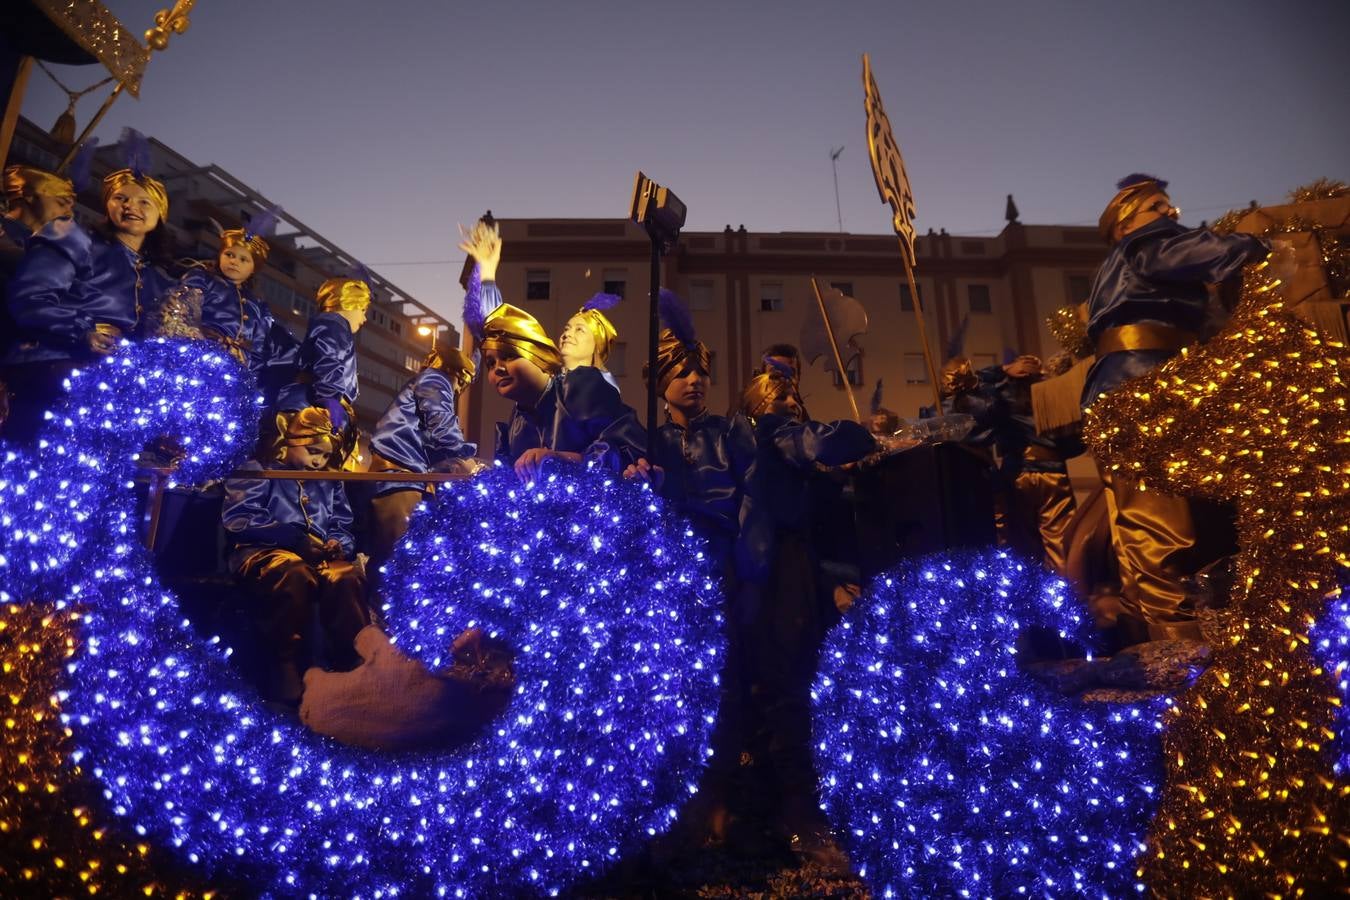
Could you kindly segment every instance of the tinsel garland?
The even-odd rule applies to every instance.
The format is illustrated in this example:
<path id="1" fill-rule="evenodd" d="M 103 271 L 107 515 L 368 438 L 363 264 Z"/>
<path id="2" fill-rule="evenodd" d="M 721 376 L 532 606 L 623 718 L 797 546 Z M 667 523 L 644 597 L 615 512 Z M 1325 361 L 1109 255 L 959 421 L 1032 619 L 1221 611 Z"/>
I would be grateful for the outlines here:
<path id="1" fill-rule="evenodd" d="M 1152 891 L 1167 897 L 1324 896 L 1347 887 L 1350 859 L 1350 782 L 1338 768 L 1350 735 L 1345 718 L 1345 617 L 1327 609 L 1350 568 L 1350 386 L 1350 359 L 1344 345 L 1327 340 L 1278 301 L 1278 283 L 1263 264 L 1248 270 L 1235 316 L 1219 335 L 1094 403 L 1087 414 L 1085 436 L 1098 462 L 1150 489 L 1230 503 L 1238 516 L 1240 590 L 1227 614 L 1228 626 L 1205 674 L 1179 695 L 1167 719 L 1164 741 L 1167 778 L 1140 871 Z"/>
<path id="2" fill-rule="evenodd" d="M 1093 354 L 1093 344 L 1087 333 L 1087 325 L 1081 316 L 1077 305 L 1068 305 L 1058 309 L 1045 319 L 1045 323 L 1052 336 L 1057 340 L 1063 349 L 1075 359 L 1084 358 Z"/>

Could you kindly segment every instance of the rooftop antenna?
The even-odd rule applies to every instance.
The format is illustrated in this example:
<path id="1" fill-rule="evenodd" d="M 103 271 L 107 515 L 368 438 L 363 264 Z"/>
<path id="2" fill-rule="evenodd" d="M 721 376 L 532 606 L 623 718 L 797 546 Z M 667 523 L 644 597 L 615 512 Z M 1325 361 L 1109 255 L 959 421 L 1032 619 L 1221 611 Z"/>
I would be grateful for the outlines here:
<path id="1" fill-rule="evenodd" d="M 843 146 L 830 150 L 830 157 L 832 164 L 837 215 L 840 234 L 844 231 L 842 223 L 842 214 L 840 204 L 837 171 L 837 160 L 844 150 Z"/>

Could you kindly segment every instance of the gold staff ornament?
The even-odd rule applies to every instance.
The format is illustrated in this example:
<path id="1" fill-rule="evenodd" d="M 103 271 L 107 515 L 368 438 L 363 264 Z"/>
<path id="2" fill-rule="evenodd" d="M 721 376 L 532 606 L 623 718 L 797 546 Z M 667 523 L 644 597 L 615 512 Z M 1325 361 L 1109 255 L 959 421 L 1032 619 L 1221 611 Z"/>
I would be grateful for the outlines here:
<path id="1" fill-rule="evenodd" d="M 909 265 L 916 265 L 914 218 L 916 214 L 916 205 L 903 160 L 871 69 L 869 55 L 863 54 L 863 74 L 869 155 L 876 184 L 882 202 L 890 206 L 893 213 L 893 228 L 900 240 Z"/>
<path id="2" fill-rule="evenodd" d="M 159 10 L 154 17 L 155 26 L 143 33 L 150 52 L 166 50 L 171 34 L 184 34 L 190 26 L 189 14 L 195 5 L 195 0 L 176 0 L 172 8 Z M 74 141 L 55 170 L 59 174 L 68 167 L 77 152 L 128 85 L 127 81 L 120 81 L 78 138 Z"/>
<path id="3" fill-rule="evenodd" d="M 891 207 L 893 228 L 899 240 L 919 338 L 932 389 L 935 411 L 941 413 L 937 371 L 927 338 L 923 311 L 913 273 L 916 263 L 916 235 L 913 222 L 916 214 L 915 200 L 904 164 L 870 66 L 869 57 L 865 52 L 862 57 L 869 154 L 873 173 L 881 200 Z"/>

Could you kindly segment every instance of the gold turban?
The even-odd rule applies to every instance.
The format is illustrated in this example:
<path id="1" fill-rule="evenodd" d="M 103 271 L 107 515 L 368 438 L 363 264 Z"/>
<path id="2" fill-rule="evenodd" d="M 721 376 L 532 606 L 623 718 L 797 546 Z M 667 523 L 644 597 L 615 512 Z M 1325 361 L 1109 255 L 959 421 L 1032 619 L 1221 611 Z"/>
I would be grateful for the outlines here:
<path id="1" fill-rule="evenodd" d="M 136 184 L 145 190 L 158 210 L 161 221 L 167 218 L 169 207 L 168 197 L 164 184 L 160 181 L 147 175 L 136 176 L 131 169 L 125 168 L 111 172 L 103 179 L 102 200 L 105 208 L 115 191 L 130 183 Z"/>
<path id="2" fill-rule="evenodd" d="M 472 382 L 476 369 L 474 362 L 457 348 L 451 347 L 443 349 L 433 350 L 424 361 L 424 366 L 439 369 L 448 377 L 457 392 L 462 391 Z"/>
<path id="3" fill-rule="evenodd" d="M 1104 241 L 1111 245 L 1115 243 L 1115 228 L 1135 215 L 1148 197 L 1158 193 L 1166 194 L 1167 182 L 1155 179 L 1145 179 L 1127 185 L 1121 188 L 1108 204 L 1099 219 L 1099 232 Z"/>
<path id="4" fill-rule="evenodd" d="M 617 339 L 617 330 L 605 315 L 598 309 L 587 309 L 583 307 L 573 316 L 582 318 L 591 334 L 594 342 L 595 350 L 596 364 L 602 368 L 607 359 L 611 344 Z"/>
<path id="5" fill-rule="evenodd" d="M 743 414 L 751 418 L 764 414 L 772 403 L 786 396 L 795 396 L 804 410 L 804 405 L 796 386 L 792 380 L 771 369 L 754 376 L 742 392 L 740 407 Z"/>
<path id="6" fill-rule="evenodd" d="M 4 169 L 4 190 L 9 202 L 13 204 L 28 196 L 75 197 L 75 192 L 72 182 L 64 178 L 46 171 L 29 166 L 15 165 Z"/>
<path id="7" fill-rule="evenodd" d="M 286 447 L 319 444 L 326 444 L 331 452 L 338 450 L 338 437 L 334 431 L 332 419 L 327 409 L 319 407 L 307 407 L 293 412 L 279 412 L 276 417 L 278 439 L 275 446 L 276 458 L 280 460 Z"/>
<path id="8" fill-rule="evenodd" d="M 330 278 L 323 282 L 318 289 L 316 299 L 321 312 L 332 312 L 341 310 L 356 311 L 365 309 L 371 304 L 371 293 L 369 285 L 363 280 L 352 278 Z"/>
<path id="9" fill-rule="evenodd" d="M 558 373 L 562 367 L 561 356 L 557 347 L 544 331 L 539 322 L 528 313 L 507 303 L 503 303 L 491 312 L 483 323 L 484 336 L 479 345 L 484 353 L 504 348 L 509 348 L 536 365 L 542 371 L 550 375 Z"/>
<path id="10" fill-rule="evenodd" d="M 243 229 L 228 229 L 221 233 L 222 250 L 238 246 L 246 246 L 249 250 L 257 263 L 265 263 L 270 251 L 270 246 L 264 239 L 256 235 L 250 235 Z"/>
<path id="11" fill-rule="evenodd" d="M 961 357 L 954 357 L 944 364 L 941 375 L 940 393 L 944 398 L 972 390 L 979 385 L 978 379 L 969 360 Z"/>
<path id="12" fill-rule="evenodd" d="M 680 341 L 669 328 L 660 331 L 656 361 L 657 365 L 657 391 L 662 395 L 673 380 L 679 377 L 686 367 L 691 367 L 706 375 L 710 374 L 711 362 L 711 353 L 701 341 L 696 341 L 691 348 Z M 643 372 L 644 383 L 650 378 L 649 365 L 644 363 Z"/>

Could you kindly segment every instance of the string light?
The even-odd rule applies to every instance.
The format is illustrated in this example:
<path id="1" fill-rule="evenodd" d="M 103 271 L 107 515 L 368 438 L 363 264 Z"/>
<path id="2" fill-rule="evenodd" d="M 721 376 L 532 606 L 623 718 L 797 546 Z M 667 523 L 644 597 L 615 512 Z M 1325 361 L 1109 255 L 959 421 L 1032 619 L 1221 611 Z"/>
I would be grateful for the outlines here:
<path id="1" fill-rule="evenodd" d="M 3 807 L 0 836 L 33 846 L 26 872 L 0 871 L 16 891 L 71 883 L 67 870 L 80 871 L 81 891 L 101 885 L 152 890 L 167 883 L 223 883 L 261 893 L 372 896 L 487 896 L 521 892 L 550 894 L 611 864 L 633 845 L 665 829 L 695 786 L 708 751 L 723 643 L 712 571 L 687 525 L 664 516 L 649 491 L 588 471 L 558 472 L 527 490 L 505 469 L 439 495 L 437 515 L 421 516 L 391 567 L 389 585 L 426 580 L 427 589 L 406 591 L 406 612 L 419 618 L 395 629 L 406 645 L 442 655 L 460 629 L 479 624 L 515 649 L 516 696 L 487 736 L 465 747 L 419 755 L 383 756 L 335 744 L 262 707 L 229 662 L 229 649 L 196 633 L 158 581 L 139 537 L 127 477 L 138 451 L 163 433 L 185 450 L 183 479 L 220 476 L 249 450 L 238 437 L 256 410 L 236 363 L 195 345 L 151 343 L 123 348 L 116 358 L 76 375 L 35 463 L 11 451 L 0 478 L 5 583 L 6 629 L 29 634 L 57 623 L 63 670 L 42 669 L 30 650 L 3 649 L 7 677 L 23 664 L 29 688 L 13 704 L 47 713 L 23 727 L 27 746 L 47 746 L 44 772 L 31 752 L 1 762 L 14 785 L 53 784 L 52 802 Z M 61 794 L 97 798 L 79 814 L 94 825 L 71 830 Z M 44 675 L 61 679 L 54 696 L 41 697 Z M 58 610 L 36 624 L 37 600 Z M 60 852 L 39 853 L 35 842 L 61 844 Z M 405 601 L 394 601 L 390 617 L 403 616 Z"/>
<path id="2" fill-rule="evenodd" d="M 1088 625 L 1061 581 L 1001 551 L 990 550 L 910 562 L 874 584 L 827 639 L 813 692 L 815 751 L 823 805 L 858 870 L 877 896 L 1013 897 L 1076 894 L 1117 897 L 1142 890 L 1132 866 L 1157 800 L 1161 701 L 1144 707 L 1089 704 L 1052 693 L 1017 667 L 1022 645 L 1036 635 L 1053 640 L 1087 642 Z"/>

